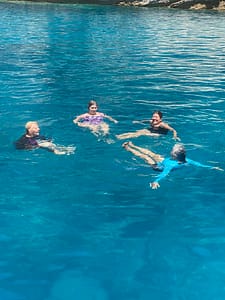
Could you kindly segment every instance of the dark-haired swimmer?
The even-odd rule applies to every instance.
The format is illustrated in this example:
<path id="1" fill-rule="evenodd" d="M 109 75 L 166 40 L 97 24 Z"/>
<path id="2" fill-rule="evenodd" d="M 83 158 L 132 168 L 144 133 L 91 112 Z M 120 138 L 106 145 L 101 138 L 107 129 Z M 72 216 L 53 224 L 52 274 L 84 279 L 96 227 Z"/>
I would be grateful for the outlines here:
<path id="1" fill-rule="evenodd" d="M 42 148 L 59 155 L 68 154 L 66 155 L 72 154 L 74 153 L 75 147 L 56 146 L 55 144 L 51 142 L 51 140 L 46 138 L 46 137 L 40 135 L 40 129 L 37 121 L 30 121 L 25 124 L 26 133 L 21 136 L 15 143 L 15 145 L 16 149 L 21 150 L 31 150 L 39 148 Z"/>
<path id="2" fill-rule="evenodd" d="M 162 121 L 162 116 L 163 116 L 161 111 L 155 111 L 152 116 L 153 117 L 149 120 L 135 121 L 132 122 L 135 123 L 139 123 L 143 124 L 147 122 L 148 123 L 150 123 L 150 127 L 145 129 L 138 130 L 134 132 L 130 132 L 121 134 L 116 136 L 119 139 L 124 139 L 135 138 L 141 136 L 153 136 L 166 135 L 170 130 L 173 134 L 173 139 L 180 141 L 180 139 L 177 135 L 177 131 L 166 123 Z"/>
<path id="3" fill-rule="evenodd" d="M 201 167 L 223 171 L 224 170 L 220 168 L 202 164 L 193 160 L 186 158 L 186 150 L 182 144 L 175 144 L 172 149 L 170 158 L 165 158 L 160 155 L 153 152 L 147 149 L 136 146 L 131 142 L 127 142 L 122 145 L 126 150 L 139 157 L 143 159 L 155 170 L 161 172 L 152 183 L 149 184 L 152 189 L 156 189 L 160 187 L 159 181 L 164 178 L 173 170 L 192 165 L 192 166 L 196 166 Z"/>
<path id="4" fill-rule="evenodd" d="M 73 121 L 76 124 L 81 127 L 85 127 L 89 129 L 96 135 L 102 135 L 104 136 L 109 134 L 109 125 L 103 121 L 105 120 L 103 119 L 107 119 L 115 123 L 118 123 L 118 121 L 112 118 L 112 117 L 105 114 L 97 111 L 98 107 L 96 101 L 92 100 L 88 103 L 88 112 L 80 115 L 76 117 Z"/>

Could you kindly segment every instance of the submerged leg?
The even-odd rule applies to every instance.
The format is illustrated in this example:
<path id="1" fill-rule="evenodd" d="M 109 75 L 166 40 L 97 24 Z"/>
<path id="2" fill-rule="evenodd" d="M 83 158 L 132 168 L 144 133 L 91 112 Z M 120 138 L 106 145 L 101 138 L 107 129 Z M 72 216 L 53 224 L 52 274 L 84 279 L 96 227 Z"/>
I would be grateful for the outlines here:
<path id="1" fill-rule="evenodd" d="M 144 135 L 151 135 L 151 133 L 146 129 L 143 129 L 133 132 L 124 133 L 119 135 L 116 135 L 117 139 L 121 139 L 119 140 L 124 139 L 134 138 Z"/>
<path id="2" fill-rule="evenodd" d="M 103 122 L 99 125 L 99 129 L 100 131 L 104 136 L 109 134 L 109 125 L 107 123 Z"/>
<path id="3" fill-rule="evenodd" d="M 101 124 L 97 125 L 90 125 L 89 128 L 92 132 L 94 135 L 99 136 L 105 136 L 109 134 L 109 125 L 107 123 L 103 122 Z"/>

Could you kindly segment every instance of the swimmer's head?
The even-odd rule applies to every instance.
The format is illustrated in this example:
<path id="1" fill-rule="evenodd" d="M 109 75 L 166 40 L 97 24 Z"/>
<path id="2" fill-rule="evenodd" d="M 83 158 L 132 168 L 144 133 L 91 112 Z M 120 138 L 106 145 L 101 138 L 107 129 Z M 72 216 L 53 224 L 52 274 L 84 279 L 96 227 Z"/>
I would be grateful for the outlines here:
<path id="1" fill-rule="evenodd" d="M 25 124 L 26 132 L 27 133 L 36 135 L 39 134 L 40 129 L 39 128 L 38 123 L 35 121 L 30 121 Z"/>
<path id="2" fill-rule="evenodd" d="M 154 111 L 153 113 L 153 117 L 154 115 L 158 115 L 159 118 L 162 119 L 163 115 L 161 111 Z"/>
<path id="3" fill-rule="evenodd" d="M 93 107 L 97 108 L 98 106 L 97 107 L 97 102 L 93 100 L 89 101 L 88 105 L 88 109 L 91 109 L 89 108 Z"/>
<path id="4" fill-rule="evenodd" d="M 178 162 L 184 162 L 182 163 L 186 162 L 186 151 L 183 145 L 181 144 L 175 144 L 173 148 L 172 147 L 171 156 L 174 160 L 180 161 Z"/>
<path id="5" fill-rule="evenodd" d="M 152 125 L 157 125 L 162 122 L 162 119 L 163 115 L 161 111 L 154 111 L 151 119 L 150 122 Z"/>
<path id="6" fill-rule="evenodd" d="M 37 122 L 35 121 L 30 121 L 26 123 L 25 126 L 26 130 L 29 130 L 33 125 L 37 125 Z"/>

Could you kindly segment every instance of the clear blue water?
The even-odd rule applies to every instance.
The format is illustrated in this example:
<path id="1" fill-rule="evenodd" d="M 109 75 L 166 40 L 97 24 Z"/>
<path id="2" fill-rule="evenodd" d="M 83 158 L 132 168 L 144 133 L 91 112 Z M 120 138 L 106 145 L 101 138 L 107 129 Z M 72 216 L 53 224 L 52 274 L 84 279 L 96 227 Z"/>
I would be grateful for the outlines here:
<path id="1" fill-rule="evenodd" d="M 0 221 L 0 300 L 150 300 L 172 299 L 177 300 L 225 300 L 225 231 L 224 172 L 194 168 L 188 171 L 175 172 L 161 182 L 161 188 L 154 191 L 149 188 L 149 183 L 156 174 L 142 161 L 133 157 L 121 147 L 121 141 L 116 141 L 115 134 L 143 128 L 131 121 L 150 117 L 155 108 L 164 112 L 164 120 L 176 128 L 192 159 L 224 168 L 225 140 L 224 131 L 225 87 L 225 48 L 224 13 L 157 9 L 45 4 L 30 4 L 0 3 L 0 109 L 1 123 L 0 140 L 1 144 Z M 43 134 L 50 136 L 59 144 L 77 146 L 75 155 L 59 156 L 43 151 L 15 151 L 13 143 L 24 131 L 24 124 L 29 120 L 38 120 Z M 86 111 L 87 102 L 93 98 L 97 100 L 102 111 L 116 118 L 120 123 L 111 125 L 111 138 L 116 142 L 108 144 L 71 123 L 74 117 Z M 141 137 L 132 141 L 167 156 L 174 142 L 170 136 L 157 138 Z"/>

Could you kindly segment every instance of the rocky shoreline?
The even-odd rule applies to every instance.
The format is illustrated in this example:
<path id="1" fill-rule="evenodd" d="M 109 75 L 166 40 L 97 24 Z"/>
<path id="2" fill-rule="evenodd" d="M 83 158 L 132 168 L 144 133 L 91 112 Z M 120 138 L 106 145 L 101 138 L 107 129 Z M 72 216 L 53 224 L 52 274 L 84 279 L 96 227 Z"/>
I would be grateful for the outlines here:
<path id="1" fill-rule="evenodd" d="M 215 0 L 142 0 L 126 1 L 126 0 L 118 3 L 118 5 L 127 6 L 138 6 L 159 7 L 177 8 L 182 9 L 193 9 L 197 10 L 202 9 L 211 9 L 216 10 L 225 11 L 225 1 Z"/>
<path id="2" fill-rule="evenodd" d="M 123 6 L 147 7 L 165 7 L 170 8 L 185 9 L 200 10 L 205 9 L 221 11 L 225 11 L 225 0 L 42 0 L 27 0 L 33 2 L 57 3 L 80 4 L 114 5 Z M 17 0 L 13 2 L 20 2 L 20 0 Z M 12 2 L 7 0 L 6 0 L 6 2 Z"/>

